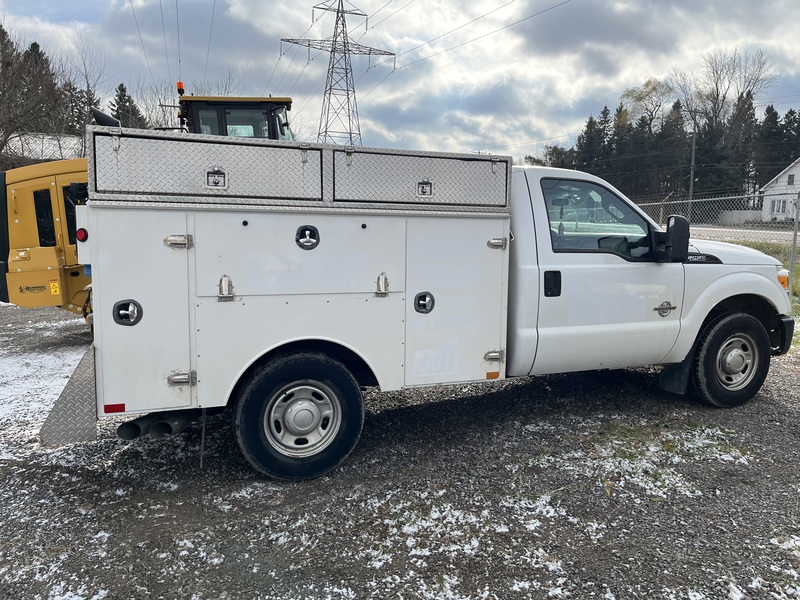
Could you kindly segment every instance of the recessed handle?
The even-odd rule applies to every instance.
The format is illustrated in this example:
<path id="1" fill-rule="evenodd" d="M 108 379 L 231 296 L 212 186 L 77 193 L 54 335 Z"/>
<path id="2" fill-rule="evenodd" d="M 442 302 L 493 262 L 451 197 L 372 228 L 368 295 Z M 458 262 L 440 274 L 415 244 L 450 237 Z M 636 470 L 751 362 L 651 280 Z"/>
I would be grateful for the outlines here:
<path id="1" fill-rule="evenodd" d="M 435 299 L 432 293 L 425 291 L 427 292 L 422 292 L 416 295 L 414 301 L 414 305 L 415 311 L 421 314 L 429 314 L 433 309 L 435 305 Z"/>

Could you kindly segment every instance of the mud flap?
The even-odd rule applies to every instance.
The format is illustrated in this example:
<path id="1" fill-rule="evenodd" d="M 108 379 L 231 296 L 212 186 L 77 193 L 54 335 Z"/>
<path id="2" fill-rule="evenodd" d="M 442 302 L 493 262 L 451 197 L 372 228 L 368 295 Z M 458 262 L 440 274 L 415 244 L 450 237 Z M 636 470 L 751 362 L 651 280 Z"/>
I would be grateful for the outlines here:
<path id="1" fill-rule="evenodd" d="M 56 446 L 96 440 L 96 407 L 94 345 L 90 345 L 53 407 L 40 430 L 40 441 L 43 446 Z"/>
<path id="2" fill-rule="evenodd" d="M 664 390 L 675 394 L 684 395 L 687 391 L 695 353 L 694 345 L 688 354 L 681 363 L 667 365 L 662 370 L 659 377 L 659 386 Z"/>

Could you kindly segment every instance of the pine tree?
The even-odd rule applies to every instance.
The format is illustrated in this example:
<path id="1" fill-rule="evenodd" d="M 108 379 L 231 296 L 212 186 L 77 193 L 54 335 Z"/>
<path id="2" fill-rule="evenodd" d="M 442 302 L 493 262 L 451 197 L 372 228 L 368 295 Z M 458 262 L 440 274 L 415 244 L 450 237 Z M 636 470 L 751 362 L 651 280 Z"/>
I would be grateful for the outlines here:
<path id="1" fill-rule="evenodd" d="M 590 115 L 583 130 L 577 137 L 575 149 L 578 168 L 594 174 L 599 174 L 603 168 L 598 161 L 602 158 L 604 142 L 604 134 L 598 122 L 594 117 Z"/>
<path id="2" fill-rule="evenodd" d="M 690 150 L 691 138 L 687 133 L 682 104 L 677 100 L 666 115 L 660 129 L 657 134 L 655 143 L 660 152 L 657 162 L 661 165 L 660 172 L 660 193 L 666 196 L 670 192 L 680 195 L 687 191 L 690 171 Z"/>
<path id="3" fill-rule="evenodd" d="M 754 158 L 753 151 L 756 134 L 757 124 L 752 93 L 749 91 L 744 94 L 740 94 L 734 106 L 732 114 L 727 125 L 727 130 L 725 136 L 727 176 L 733 189 L 743 194 L 754 192 L 756 175 L 754 167 Z"/>
<path id="4" fill-rule="evenodd" d="M 800 155 L 800 115 L 793 109 L 789 109 L 785 115 L 782 122 L 783 136 L 783 153 L 784 161 L 787 166 L 796 160 Z"/>
<path id="5" fill-rule="evenodd" d="M 611 132 L 607 142 L 607 152 L 610 159 L 606 174 L 608 181 L 620 189 L 629 189 L 632 180 L 630 170 L 628 155 L 633 131 L 633 127 L 630 121 L 629 111 L 620 103 L 615 111 Z"/>
<path id="6" fill-rule="evenodd" d="M 757 187 L 761 187 L 770 181 L 788 164 L 784 155 L 784 130 L 778 112 L 770 105 L 766 108 L 762 121 L 757 125 L 754 143 L 754 165 L 756 173 L 755 179 Z"/>
<path id="7" fill-rule="evenodd" d="M 149 126 L 147 121 L 132 98 L 128 93 L 124 84 L 120 83 L 116 90 L 116 94 L 114 99 L 110 104 L 112 112 L 112 116 L 120 121 L 121 126 L 144 129 Z"/>

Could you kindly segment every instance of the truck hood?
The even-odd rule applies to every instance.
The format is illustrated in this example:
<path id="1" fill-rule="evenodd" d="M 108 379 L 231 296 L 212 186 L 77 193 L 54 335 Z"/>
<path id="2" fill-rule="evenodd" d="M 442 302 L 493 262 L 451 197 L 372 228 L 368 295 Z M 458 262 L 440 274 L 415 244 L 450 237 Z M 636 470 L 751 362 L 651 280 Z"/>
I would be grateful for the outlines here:
<path id="1" fill-rule="evenodd" d="M 704 256 L 708 258 L 715 257 L 725 264 L 758 265 L 781 265 L 780 261 L 760 251 L 747 247 L 729 243 L 723 242 L 704 240 L 690 239 L 689 251 L 690 257 L 690 261 L 692 261 L 692 255 L 699 256 Z"/>

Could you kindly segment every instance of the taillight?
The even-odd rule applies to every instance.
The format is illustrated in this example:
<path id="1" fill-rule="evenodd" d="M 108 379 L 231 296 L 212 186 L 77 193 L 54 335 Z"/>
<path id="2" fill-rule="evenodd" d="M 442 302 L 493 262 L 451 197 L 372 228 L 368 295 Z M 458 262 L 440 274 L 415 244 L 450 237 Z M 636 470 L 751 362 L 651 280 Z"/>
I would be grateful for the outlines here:
<path id="1" fill-rule="evenodd" d="M 88 231 L 84 228 L 79 228 L 76 232 L 76 237 L 77 241 L 82 242 L 83 242 L 87 241 L 88 237 Z"/>

